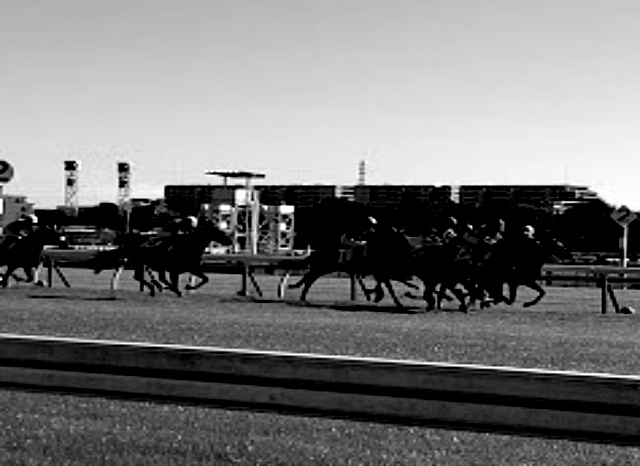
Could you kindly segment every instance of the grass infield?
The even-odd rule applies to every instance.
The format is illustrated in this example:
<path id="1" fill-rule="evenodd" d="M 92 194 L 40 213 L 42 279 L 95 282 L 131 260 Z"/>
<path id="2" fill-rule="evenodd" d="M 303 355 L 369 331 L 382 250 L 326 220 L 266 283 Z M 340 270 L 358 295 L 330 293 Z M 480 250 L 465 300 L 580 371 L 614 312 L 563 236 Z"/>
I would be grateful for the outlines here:
<path id="1" fill-rule="evenodd" d="M 127 272 L 119 290 L 110 291 L 108 275 L 94 276 L 83 270 L 64 270 L 73 287 L 36 288 L 22 285 L 1 290 L 0 332 L 9 333 L 212 346 L 513 366 L 640 375 L 640 315 L 600 315 L 599 290 L 591 288 L 548 288 L 548 296 L 536 307 L 502 306 L 461 315 L 452 306 L 440 312 L 424 313 L 420 302 L 402 299 L 410 308 L 408 313 L 397 313 L 389 301 L 370 305 L 361 296 L 357 304 L 349 301 L 348 280 L 322 279 L 309 295 L 310 305 L 301 306 L 292 290 L 283 304 L 274 297 L 278 277 L 257 276 L 266 296 L 260 299 L 238 297 L 239 276 L 214 276 L 207 286 L 180 299 L 166 292 L 154 298 L 138 293 Z M 4 391 L 0 395 L 3 415 L 0 419 L 0 464 L 273 464 L 640 464 L 640 449 L 588 443 L 370 423 L 150 403 Z M 640 291 L 620 290 L 615 291 L 621 304 L 640 309 Z M 532 298 L 530 293 L 524 290 L 521 301 Z"/>

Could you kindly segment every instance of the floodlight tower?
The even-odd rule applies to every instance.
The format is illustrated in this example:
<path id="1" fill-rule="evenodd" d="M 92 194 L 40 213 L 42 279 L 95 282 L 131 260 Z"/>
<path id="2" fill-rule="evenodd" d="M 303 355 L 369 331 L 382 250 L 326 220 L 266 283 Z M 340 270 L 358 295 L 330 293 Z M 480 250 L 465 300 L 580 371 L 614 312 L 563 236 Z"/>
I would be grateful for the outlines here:
<path id="1" fill-rule="evenodd" d="M 78 208 L 78 174 L 80 165 L 78 161 L 70 160 L 64 161 L 65 179 L 65 192 L 64 203 L 65 207 L 75 210 Z"/>
<path id="2" fill-rule="evenodd" d="M 117 162 L 118 182 L 118 205 L 121 210 L 128 210 L 130 202 L 131 194 L 130 184 L 131 178 L 131 165 L 126 162 Z"/>
<path id="3" fill-rule="evenodd" d="M 359 163 L 358 176 L 358 185 L 362 186 L 366 184 L 366 164 L 365 160 L 361 160 Z"/>

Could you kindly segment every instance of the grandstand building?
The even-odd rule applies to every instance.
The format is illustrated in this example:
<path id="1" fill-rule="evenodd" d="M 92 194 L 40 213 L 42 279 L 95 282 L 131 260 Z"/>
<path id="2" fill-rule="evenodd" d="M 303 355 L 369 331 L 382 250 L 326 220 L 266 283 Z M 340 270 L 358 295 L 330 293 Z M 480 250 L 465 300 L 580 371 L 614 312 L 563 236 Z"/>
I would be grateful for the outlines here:
<path id="1" fill-rule="evenodd" d="M 233 204 L 235 190 L 244 188 L 244 185 L 167 185 L 164 190 L 165 204 L 171 210 L 185 212 L 198 212 L 201 205 L 209 203 L 220 204 Z M 312 207 L 324 199 L 336 197 L 337 187 L 333 185 L 256 185 L 255 189 L 259 192 L 260 202 L 265 205 L 292 205 L 297 208 Z"/>
<path id="2" fill-rule="evenodd" d="M 552 211 L 556 211 L 573 204 L 599 199 L 597 193 L 584 186 L 566 185 L 464 185 L 459 187 L 458 195 L 460 204 L 474 206 L 493 201 L 535 205 Z"/>
<path id="3" fill-rule="evenodd" d="M 560 185 L 463 185 L 459 186 L 411 185 L 365 185 L 343 186 L 317 184 L 319 185 L 256 185 L 255 188 L 260 194 L 261 203 L 267 205 L 291 205 L 298 209 L 311 208 L 326 198 L 343 197 L 374 208 L 394 208 L 407 201 L 426 203 L 443 203 L 452 201 L 468 206 L 475 206 L 492 201 L 500 201 L 536 205 L 556 212 L 576 203 L 599 199 L 598 195 L 588 187 L 564 184 Z M 201 205 L 207 203 L 232 204 L 234 197 L 234 190 L 245 187 L 242 185 L 166 185 L 164 192 L 166 205 L 169 209 L 184 212 L 198 212 Z"/>

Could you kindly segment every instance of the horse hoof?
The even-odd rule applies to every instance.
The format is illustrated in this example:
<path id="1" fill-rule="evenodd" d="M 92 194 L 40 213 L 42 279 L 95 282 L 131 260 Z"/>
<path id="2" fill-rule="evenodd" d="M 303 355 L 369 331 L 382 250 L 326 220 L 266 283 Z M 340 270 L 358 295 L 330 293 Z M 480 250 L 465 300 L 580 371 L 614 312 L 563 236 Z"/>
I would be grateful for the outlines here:
<path id="1" fill-rule="evenodd" d="M 33 284 L 36 286 L 41 287 L 43 287 L 45 285 L 43 281 L 39 280 Z"/>

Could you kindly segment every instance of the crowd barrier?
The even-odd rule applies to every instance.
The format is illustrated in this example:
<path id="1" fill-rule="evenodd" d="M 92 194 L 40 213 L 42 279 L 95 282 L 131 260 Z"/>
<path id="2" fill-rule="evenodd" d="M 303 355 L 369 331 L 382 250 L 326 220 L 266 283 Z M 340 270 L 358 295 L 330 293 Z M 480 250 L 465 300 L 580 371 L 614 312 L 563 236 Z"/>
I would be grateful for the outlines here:
<path id="1" fill-rule="evenodd" d="M 640 445 L 640 377 L 469 365 L 214 348 L 0 334 L 0 388 L 91 395 L 282 412 L 396 423 L 566 438 Z"/>

